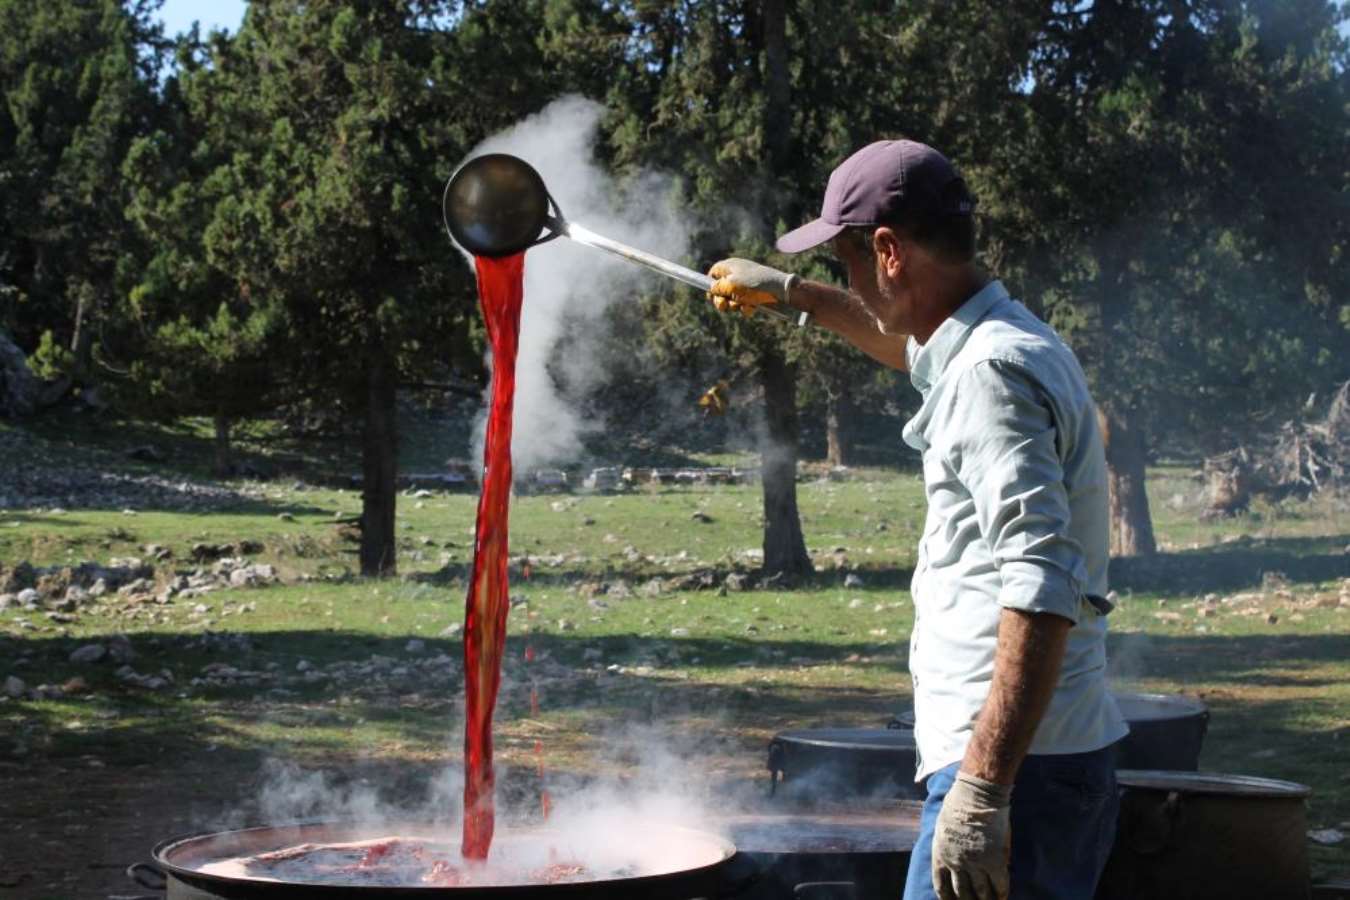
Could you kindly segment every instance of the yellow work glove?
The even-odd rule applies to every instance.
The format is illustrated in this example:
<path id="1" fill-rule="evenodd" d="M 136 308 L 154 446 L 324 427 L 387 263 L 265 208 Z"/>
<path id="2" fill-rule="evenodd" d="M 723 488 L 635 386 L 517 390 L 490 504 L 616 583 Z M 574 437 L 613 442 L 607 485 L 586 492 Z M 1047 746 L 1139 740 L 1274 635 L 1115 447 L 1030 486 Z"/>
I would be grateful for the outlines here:
<path id="1" fill-rule="evenodd" d="M 737 311 L 748 317 L 760 306 L 777 303 L 787 304 L 788 294 L 799 277 L 756 262 L 738 258 L 729 258 L 718 262 L 712 266 L 707 275 L 714 280 L 707 296 L 718 310 L 724 312 Z"/>
<path id="2" fill-rule="evenodd" d="M 945 797 L 936 823 L 932 846 L 931 865 L 934 888 L 941 900 L 1005 900 L 1009 894 L 1009 859 L 1011 846 L 1010 803 L 1012 788 L 992 783 L 958 771 L 955 781 Z"/>

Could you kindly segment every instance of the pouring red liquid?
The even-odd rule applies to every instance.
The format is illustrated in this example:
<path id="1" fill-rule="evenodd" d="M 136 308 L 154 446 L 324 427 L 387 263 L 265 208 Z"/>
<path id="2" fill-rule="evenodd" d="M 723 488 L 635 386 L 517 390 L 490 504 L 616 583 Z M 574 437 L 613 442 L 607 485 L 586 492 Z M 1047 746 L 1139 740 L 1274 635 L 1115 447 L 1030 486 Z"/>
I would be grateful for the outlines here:
<path id="1" fill-rule="evenodd" d="M 508 577 L 508 517 L 512 481 L 511 442 L 515 372 L 523 291 L 523 252 L 500 258 L 475 256 L 480 302 L 492 350 L 493 368 L 490 408 L 486 434 L 482 485 L 477 514 L 473 564 L 466 602 L 464 649 L 466 705 L 464 809 L 461 853 L 467 859 L 486 860 L 493 838 L 495 814 L 492 719 L 499 688 L 509 606 Z"/>

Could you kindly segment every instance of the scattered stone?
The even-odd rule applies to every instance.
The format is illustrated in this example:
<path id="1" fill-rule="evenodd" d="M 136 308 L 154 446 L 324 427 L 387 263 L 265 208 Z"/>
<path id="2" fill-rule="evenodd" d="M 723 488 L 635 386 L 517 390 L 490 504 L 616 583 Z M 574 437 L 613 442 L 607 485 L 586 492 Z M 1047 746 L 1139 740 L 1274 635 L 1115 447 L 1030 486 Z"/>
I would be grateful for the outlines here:
<path id="1" fill-rule="evenodd" d="M 95 643 L 82 646 L 78 648 L 69 655 L 69 662 L 76 664 L 93 664 L 102 660 L 107 654 L 107 647 L 100 643 Z"/>
<path id="2" fill-rule="evenodd" d="M 854 598 L 849 602 L 848 607 L 850 609 L 856 609 L 861 608 L 864 604 L 864 600 L 861 598 Z"/>
<path id="3" fill-rule="evenodd" d="M 10 593 L 19 592 L 26 588 L 31 588 L 35 584 L 37 575 L 33 566 L 29 562 L 25 561 L 8 570 L 0 563 L 0 592 Z"/>
<path id="4" fill-rule="evenodd" d="M 733 572 L 728 574 L 724 580 L 723 585 L 728 591 L 737 592 L 746 590 L 749 585 L 749 576 L 739 573 Z"/>
<path id="5" fill-rule="evenodd" d="M 1154 618 L 1163 622 L 1173 623 L 1182 621 L 1182 616 L 1180 613 L 1169 611 L 1154 612 Z"/>
<path id="6" fill-rule="evenodd" d="M 288 512 L 282 512 L 277 515 L 277 518 L 282 521 L 288 522 L 292 522 L 296 521 L 294 515 Z"/>
<path id="7" fill-rule="evenodd" d="M 690 631 L 686 628 L 680 627 L 670 629 L 670 635 L 673 637 L 685 637 L 689 636 Z"/>
<path id="8" fill-rule="evenodd" d="M 653 578 L 648 581 L 643 583 L 638 589 L 638 593 L 643 597 L 654 598 L 659 596 L 664 593 L 665 588 L 661 580 L 657 578 Z"/>
<path id="9" fill-rule="evenodd" d="M 560 631 L 571 631 L 575 629 L 575 623 L 567 619 L 560 619 L 558 622 L 558 627 Z"/>
<path id="10" fill-rule="evenodd" d="M 129 638 L 124 634 L 116 634 L 108 638 L 106 645 L 110 659 L 117 664 L 124 665 L 129 663 L 137 656 Z"/>
<path id="11" fill-rule="evenodd" d="M 144 462 L 157 463 L 161 463 L 165 461 L 165 457 L 163 453 L 152 445 L 147 444 L 130 448 L 126 452 L 126 456 L 131 459 Z"/>
<path id="12" fill-rule="evenodd" d="M 856 574 L 851 573 L 845 576 L 844 585 L 845 589 L 858 589 L 864 586 L 863 580 Z"/>
<path id="13" fill-rule="evenodd" d="M 701 510 L 697 510 L 690 515 L 691 521 L 697 522 L 703 524 L 708 524 L 713 522 L 715 520 L 711 516 Z"/>
<path id="14" fill-rule="evenodd" d="M 12 593 L 4 593 L 0 595 L 0 611 L 7 610 L 18 605 L 17 595 Z"/>
<path id="15" fill-rule="evenodd" d="M 88 597 L 92 599 L 97 599 L 109 594 L 109 587 L 105 578 L 99 577 L 88 590 Z"/>
<path id="16" fill-rule="evenodd" d="M 312 668 L 312 664 L 307 659 L 301 659 L 296 663 L 295 670 L 302 673 L 308 671 Z"/>
<path id="17" fill-rule="evenodd" d="M 87 682 L 82 676 L 74 676 L 61 685 L 62 692 L 67 695 L 74 695 L 86 693 L 89 689 Z"/>
<path id="18" fill-rule="evenodd" d="M 23 607 L 31 609 L 36 607 L 41 599 L 40 594 L 34 588 L 26 588 L 18 592 L 16 599 Z"/>
<path id="19" fill-rule="evenodd" d="M 1345 834 L 1338 829 L 1334 828 L 1309 830 L 1307 833 L 1310 840 L 1320 845 L 1327 846 L 1333 846 L 1342 843 L 1345 839 Z"/>
<path id="20" fill-rule="evenodd" d="M 412 654 L 419 654 L 425 651 L 425 642 L 420 639 L 410 639 L 405 646 L 405 652 Z"/>
<path id="21" fill-rule="evenodd" d="M 266 546 L 260 541 L 246 539 L 239 542 L 237 546 L 237 553 L 241 555 L 255 555 L 263 552 Z"/>
<path id="22" fill-rule="evenodd" d="M 209 562 L 234 555 L 235 549 L 232 544 L 215 544 L 203 542 L 193 543 L 190 549 L 190 558 L 196 562 Z"/>
<path id="23" fill-rule="evenodd" d="M 452 623 L 442 630 L 439 634 L 442 637 L 458 637 L 462 633 L 463 627 L 462 623 Z"/>
<path id="24" fill-rule="evenodd" d="M 27 686 L 25 682 L 16 676 L 11 675 L 5 678 L 3 685 L 3 693 L 7 696 L 14 699 L 22 698 L 27 693 Z"/>
<path id="25" fill-rule="evenodd" d="M 1287 575 L 1280 571 L 1267 571 L 1262 574 L 1262 589 L 1266 591 L 1272 591 L 1289 588 L 1289 581 Z"/>

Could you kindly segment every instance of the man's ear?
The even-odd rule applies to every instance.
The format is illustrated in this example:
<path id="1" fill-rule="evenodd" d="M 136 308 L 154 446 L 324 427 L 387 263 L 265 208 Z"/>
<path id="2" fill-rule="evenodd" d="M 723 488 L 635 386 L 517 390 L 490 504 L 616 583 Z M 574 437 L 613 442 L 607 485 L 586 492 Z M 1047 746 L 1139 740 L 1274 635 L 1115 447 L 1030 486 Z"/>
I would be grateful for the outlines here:
<path id="1" fill-rule="evenodd" d="M 878 264 L 888 277 L 894 278 L 898 276 L 905 266 L 908 257 L 909 243 L 891 227 L 882 226 L 877 228 L 873 235 L 873 250 L 878 259 Z"/>

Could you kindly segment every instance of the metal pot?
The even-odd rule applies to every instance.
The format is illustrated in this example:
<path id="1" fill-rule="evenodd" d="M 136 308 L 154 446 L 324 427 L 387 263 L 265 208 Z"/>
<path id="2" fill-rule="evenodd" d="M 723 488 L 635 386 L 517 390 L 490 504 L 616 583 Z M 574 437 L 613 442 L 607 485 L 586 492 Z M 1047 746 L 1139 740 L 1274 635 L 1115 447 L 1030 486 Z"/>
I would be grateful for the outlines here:
<path id="1" fill-rule="evenodd" d="M 777 734 L 770 743 L 767 762 L 773 791 L 783 790 L 798 800 L 835 800 L 841 797 L 865 796 L 880 799 L 924 799 L 925 791 L 913 781 L 917 768 L 917 751 L 913 733 L 910 729 L 823 728 L 790 730 Z"/>
<path id="2" fill-rule="evenodd" d="M 1182 694 L 1112 692 L 1122 716 L 1128 723 L 1131 732 L 1117 744 L 1117 769 L 1196 771 L 1210 716 L 1207 706 L 1197 698 Z M 892 718 L 888 727 L 913 730 L 915 722 L 913 709 L 903 709 Z"/>
<path id="3" fill-rule="evenodd" d="M 1197 698 L 1179 694 L 1135 693 L 1113 693 L 1119 709 L 1131 731 L 1118 745 L 1117 769 L 1196 771 L 1210 715 L 1207 706 Z"/>
<path id="4" fill-rule="evenodd" d="M 610 857 L 631 855 L 636 873 L 612 875 L 581 882 L 511 884 L 453 887 L 432 885 L 394 886 L 351 884 L 315 884 L 205 871 L 212 863 L 307 844 L 339 844 L 391 834 L 406 836 L 445 836 L 416 825 L 382 825 L 375 829 L 350 823 L 312 823 L 190 835 L 164 841 L 153 850 L 154 868 L 162 872 L 168 900 L 379 900 L 390 898 L 477 900 L 592 898 L 599 900 L 640 897 L 680 900 L 727 895 L 741 888 L 752 872 L 750 861 L 732 861 L 736 850 L 729 840 L 710 833 L 673 826 L 646 826 L 607 836 L 598 851 Z M 513 843 L 530 842 L 570 846 L 568 834 L 540 829 L 502 833 L 494 842 L 494 854 L 510 854 Z M 142 886 L 155 887 L 151 867 L 139 863 L 130 872 Z"/>
<path id="5" fill-rule="evenodd" d="M 1097 892 L 1096 900 L 1136 900 L 1167 897 L 1171 900 L 1307 900 L 1309 893 L 1305 803 L 1310 789 L 1296 783 L 1244 776 L 1157 771 L 1122 770 L 1116 774 L 1121 788 L 1121 809 L 1116 840 Z"/>
<path id="6" fill-rule="evenodd" d="M 847 900 L 869 898 L 898 898 L 902 894 L 909 861 L 918 833 L 920 804 L 902 803 L 878 811 L 831 814 L 809 813 L 772 813 L 732 817 L 721 823 L 722 829 L 737 846 L 738 854 L 754 861 L 759 869 L 758 878 L 739 896 L 745 900 L 773 900 L 791 897 L 818 900 Z"/>

